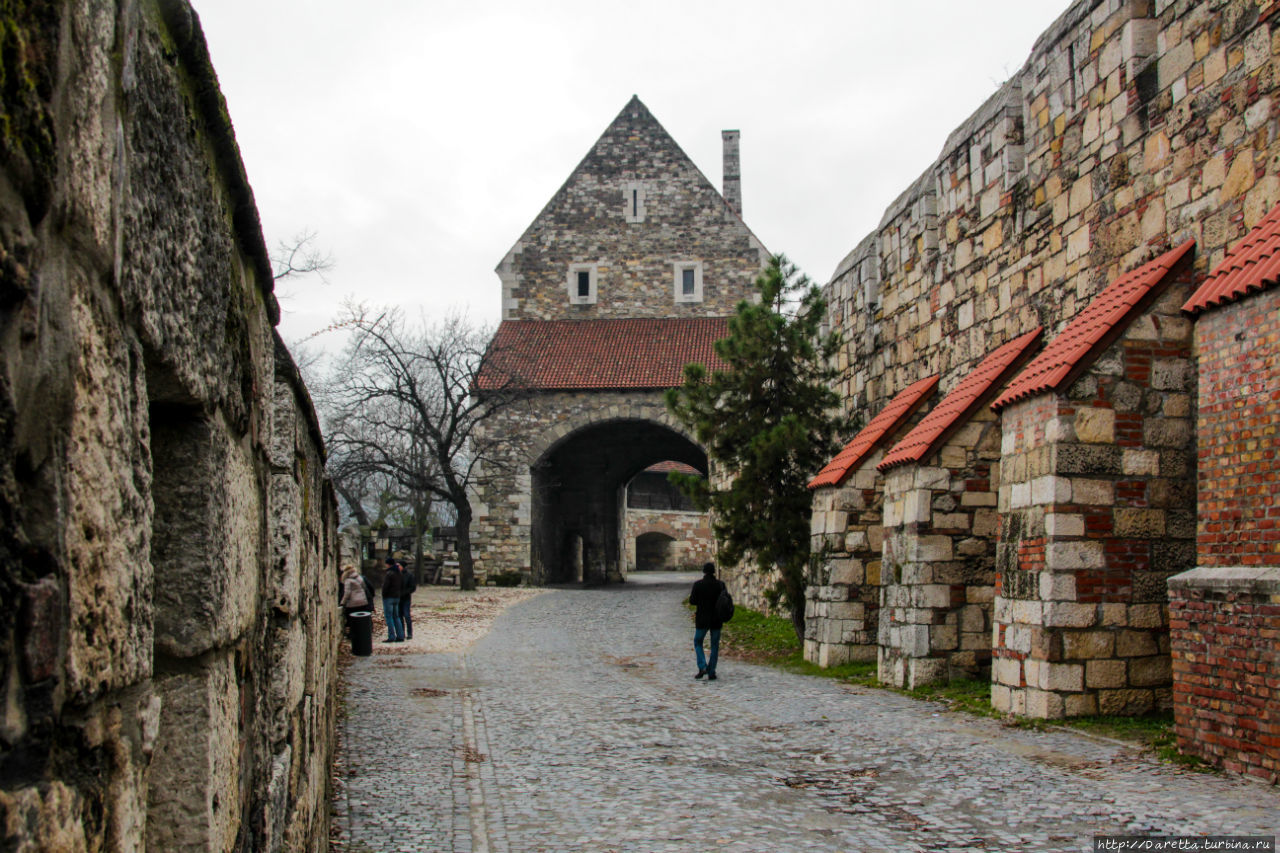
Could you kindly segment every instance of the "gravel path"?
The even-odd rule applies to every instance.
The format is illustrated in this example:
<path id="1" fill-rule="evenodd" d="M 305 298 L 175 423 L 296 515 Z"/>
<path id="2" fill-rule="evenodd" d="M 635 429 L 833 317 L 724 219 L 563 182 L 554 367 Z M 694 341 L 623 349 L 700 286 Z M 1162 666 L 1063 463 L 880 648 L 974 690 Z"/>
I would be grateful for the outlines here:
<path id="1" fill-rule="evenodd" d="M 1280 829 L 1280 794 L 1261 784 L 1179 770 L 1125 747 L 1065 732 L 1013 729 L 884 691 L 852 687 L 724 660 L 716 683 L 692 680 L 691 620 L 681 604 L 694 575 L 656 574 L 632 577 L 626 586 L 593 590 L 555 590 L 513 603 L 487 589 L 474 595 L 486 615 L 461 619 L 463 605 L 414 625 L 426 648 L 446 648 L 456 627 L 469 643 L 488 616 L 507 606 L 473 646 L 432 654 L 399 647 L 350 664 L 341 785 L 334 808 L 339 848 L 360 851 L 463 851 L 513 853 L 580 851 L 988 851 L 1091 851 L 1093 834 L 1276 834 Z"/>

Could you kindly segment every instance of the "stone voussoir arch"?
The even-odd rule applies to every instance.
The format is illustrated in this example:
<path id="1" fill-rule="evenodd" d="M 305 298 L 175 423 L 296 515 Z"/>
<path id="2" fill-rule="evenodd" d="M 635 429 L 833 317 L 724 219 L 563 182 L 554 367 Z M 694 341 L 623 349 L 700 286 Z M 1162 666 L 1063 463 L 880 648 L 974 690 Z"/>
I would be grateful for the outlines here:
<path id="1" fill-rule="evenodd" d="M 525 462 L 531 466 L 535 464 L 566 439 L 587 428 L 623 421 L 644 421 L 662 426 L 683 437 L 702 450 L 701 444 L 669 412 L 663 404 L 615 404 L 578 415 L 567 421 L 559 423 L 539 433 L 528 446 Z"/>

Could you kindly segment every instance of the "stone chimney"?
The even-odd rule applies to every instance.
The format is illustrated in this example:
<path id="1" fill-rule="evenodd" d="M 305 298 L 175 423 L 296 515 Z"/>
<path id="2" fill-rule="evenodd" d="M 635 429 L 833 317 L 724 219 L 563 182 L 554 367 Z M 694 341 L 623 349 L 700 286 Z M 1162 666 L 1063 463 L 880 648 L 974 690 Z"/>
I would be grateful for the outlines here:
<path id="1" fill-rule="evenodd" d="M 741 218 L 742 215 L 741 183 L 739 153 L 739 140 L 740 132 L 736 130 L 723 130 L 722 134 L 723 150 L 723 195 L 730 208 Z"/>

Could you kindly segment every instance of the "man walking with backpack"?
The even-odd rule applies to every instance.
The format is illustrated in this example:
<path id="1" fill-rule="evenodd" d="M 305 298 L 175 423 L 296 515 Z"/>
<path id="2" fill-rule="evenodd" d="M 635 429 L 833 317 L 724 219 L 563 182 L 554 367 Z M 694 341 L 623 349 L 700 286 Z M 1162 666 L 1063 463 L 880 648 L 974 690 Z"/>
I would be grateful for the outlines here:
<path id="1" fill-rule="evenodd" d="M 706 677 L 710 680 L 717 680 L 716 670 L 720 637 L 722 625 L 732 614 L 732 603 L 724 583 L 715 578 L 714 563 L 707 562 L 703 568 L 703 578 L 693 584 L 689 602 L 695 609 L 695 625 L 694 644 L 698 669 L 695 679 Z M 710 636 L 710 658 L 706 658 L 703 644 L 708 632 Z M 722 611 L 720 603 L 722 593 L 726 601 L 726 607 Z"/>

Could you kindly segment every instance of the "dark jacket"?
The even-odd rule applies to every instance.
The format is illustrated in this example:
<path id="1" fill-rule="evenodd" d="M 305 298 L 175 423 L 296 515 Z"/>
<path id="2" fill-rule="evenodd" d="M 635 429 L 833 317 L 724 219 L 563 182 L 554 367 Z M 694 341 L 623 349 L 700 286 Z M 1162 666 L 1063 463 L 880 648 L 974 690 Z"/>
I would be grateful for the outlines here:
<path id="1" fill-rule="evenodd" d="M 398 568 L 388 567 L 384 579 L 382 590 L 383 599 L 397 599 L 401 596 L 402 590 L 402 575 Z"/>
<path id="2" fill-rule="evenodd" d="M 716 612 L 716 603 L 724 584 L 712 575 L 707 575 L 693 584 L 689 603 L 696 608 L 695 617 L 695 628 L 700 629 L 707 629 L 718 630 L 722 628 L 722 622 Z"/>

